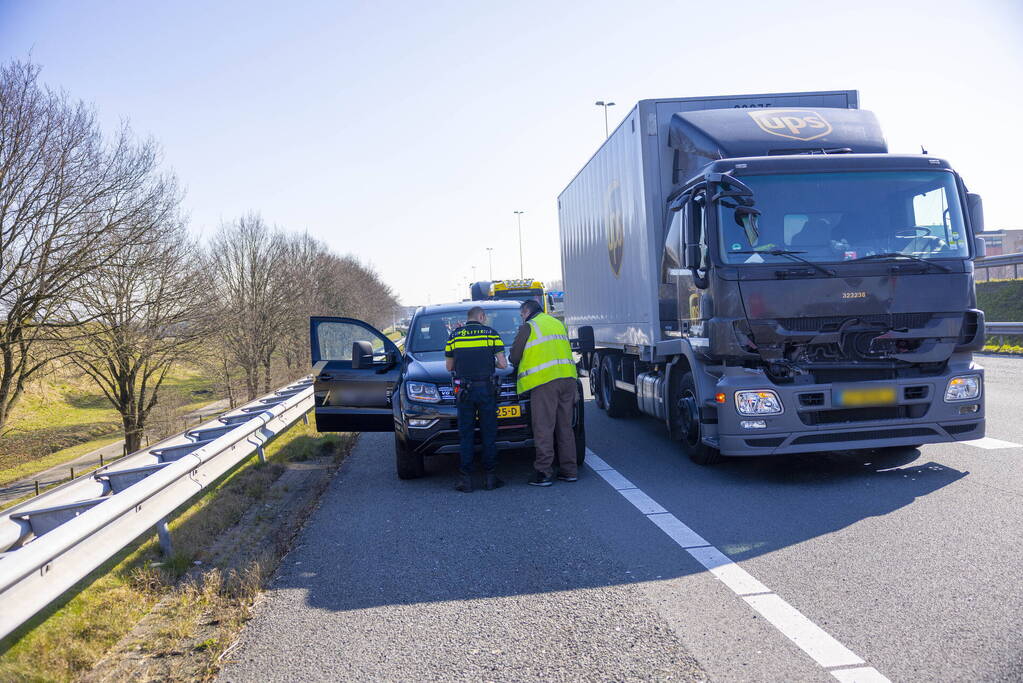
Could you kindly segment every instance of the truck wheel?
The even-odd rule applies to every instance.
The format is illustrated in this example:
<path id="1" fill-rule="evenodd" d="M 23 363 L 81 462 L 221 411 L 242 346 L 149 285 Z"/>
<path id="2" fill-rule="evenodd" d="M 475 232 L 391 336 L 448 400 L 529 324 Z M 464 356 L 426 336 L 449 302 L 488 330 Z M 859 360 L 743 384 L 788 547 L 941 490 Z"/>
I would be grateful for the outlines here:
<path id="1" fill-rule="evenodd" d="M 601 376 L 601 362 L 602 358 L 601 354 L 593 353 L 591 361 L 591 366 L 589 370 L 589 379 L 590 391 L 598 407 L 602 410 L 606 410 L 606 405 L 604 401 L 600 378 Z"/>
<path id="2" fill-rule="evenodd" d="M 397 432 L 395 432 L 395 443 L 396 465 L 398 478 L 403 480 L 419 478 L 423 476 L 425 471 L 423 455 L 412 452 L 401 438 Z"/>
<path id="3" fill-rule="evenodd" d="M 609 417 L 616 418 L 633 417 L 637 411 L 635 395 L 615 387 L 615 381 L 617 374 L 615 367 L 615 359 L 612 354 L 608 354 L 603 357 L 600 377 L 601 391 L 606 411 Z"/>
<path id="4" fill-rule="evenodd" d="M 679 403 L 680 429 L 683 447 L 688 457 L 694 462 L 700 465 L 711 465 L 720 461 L 721 457 L 720 452 L 716 449 L 708 446 L 702 442 L 702 426 L 700 422 L 699 401 L 694 378 L 691 371 L 684 374 L 680 381 L 678 399 Z"/>

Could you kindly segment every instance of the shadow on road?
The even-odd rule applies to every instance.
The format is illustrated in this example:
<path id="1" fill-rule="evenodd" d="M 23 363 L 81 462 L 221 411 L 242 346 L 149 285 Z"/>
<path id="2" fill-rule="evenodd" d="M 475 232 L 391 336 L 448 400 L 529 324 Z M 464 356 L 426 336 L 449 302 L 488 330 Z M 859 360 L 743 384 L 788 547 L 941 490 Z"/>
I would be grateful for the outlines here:
<path id="1" fill-rule="evenodd" d="M 391 435 L 365 434 L 305 530 L 298 548 L 285 560 L 273 587 L 303 589 L 309 606 L 330 610 L 355 610 L 387 605 L 509 596 L 598 587 L 680 576 L 704 569 L 589 469 L 578 483 L 542 489 L 523 485 L 532 468 L 528 453 L 503 457 L 500 473 L 510 484 L 496 492 L 453 493 L 457 468 L 454 456 L 428 460 L 429 477 L 401 482 L 394 475 Z M 968 475 L 922 459 L 918 450 L 836 453 L 757 459 L 734 459 L 707 469 L 690 463 L 654 420 L 613 421 L 588 407 L 589 446 L 654 499 L 734 559 L 746 559 L 841 530 L 864 519 L 890 514 Z"/>

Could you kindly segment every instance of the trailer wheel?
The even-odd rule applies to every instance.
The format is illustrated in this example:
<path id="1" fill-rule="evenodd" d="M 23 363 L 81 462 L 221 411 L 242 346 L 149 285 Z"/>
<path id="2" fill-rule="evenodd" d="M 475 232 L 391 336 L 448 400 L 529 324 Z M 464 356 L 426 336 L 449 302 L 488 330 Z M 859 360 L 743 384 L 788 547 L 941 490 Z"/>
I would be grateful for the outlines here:
<path id="1" fill-rule="evenodd" d="M 635 395 L 616 387 L 615 382 L 618 376 L 615 366 L 615 357 L 611 354 L 606 354 L 602 361 L 600 385 L 606 411 L 609 417 L 620 418 L 635 416 L 638 412 Z"/>
<path id="2" fill-rule="evenodd" d="M 678 403 L 679 424 L 683 447 L 688 457 L 694 462 L 700 465 L 713 465 L 721 460 L 720 452 L 702 442 L 702 428 L 700 420 L 699 401 L 694 378 L 691 371 L 682 376 L 679 384 Z"/>
<path id="3" fill-rule="evenodd" d="M 395 442 L 396 468 L 398 477 L 402 480 L 420 478 L 425 474 L 424 457 L 421 453 L 415 453 L 410 450 L 407 445 L 395 431 Z"/>
<path id="4" fill-rule="evenodd" d="M 601 354 L 593 353 L 592 355 L 591 366 L 588 373 L 589 379 L 590 391 L 598 407 L 602 410 L 606 410 L 601 383 L 601 362 L 602 358 Z"/>

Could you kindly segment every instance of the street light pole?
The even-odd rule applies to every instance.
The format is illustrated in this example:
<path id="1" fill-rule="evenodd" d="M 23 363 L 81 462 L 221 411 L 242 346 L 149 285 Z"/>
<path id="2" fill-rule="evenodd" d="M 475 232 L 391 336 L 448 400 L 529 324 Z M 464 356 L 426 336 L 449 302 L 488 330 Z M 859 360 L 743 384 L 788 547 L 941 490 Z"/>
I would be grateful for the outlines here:
<path id="1" fill-rule="evenodd" d="M 524 278 L 523 257 L 522 239 L 521 224 L 521 215 L 526 212 L 522 211 L 514 211 L 513 213 L 517 215 L 518 223 L 519 250 L 520 254 L 520 279 Z"/>
<path id="2" fill-rule="evenodd" d="M 615 106 L 615 103 L 610 101 L 607 102 L 603 101 L 597 101 L 594 105 L 603 107 L 604 112 L 605 132 L 605 138 L 609 137 L 608 116 L 607 111 L 608 107 Z"/>
<path id="3" fill-rule="evenodd" d="M 491 281 L 493 280 L 492 265 L 492 254 L 493 248 L 487 247 L 486 249 L 488 253 L 488 257 L 489 277 Z"/>

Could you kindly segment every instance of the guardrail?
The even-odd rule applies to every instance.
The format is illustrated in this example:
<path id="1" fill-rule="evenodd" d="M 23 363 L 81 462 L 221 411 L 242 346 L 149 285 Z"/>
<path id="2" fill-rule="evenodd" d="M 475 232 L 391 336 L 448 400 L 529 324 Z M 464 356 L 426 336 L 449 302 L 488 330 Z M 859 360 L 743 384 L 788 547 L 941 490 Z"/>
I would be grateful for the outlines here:
<path id="1" fill-rule="evenodd" d="M 1013 335 L 1023 335 L 1023 322 L 986 322 L 985 324 L 986 336 Z"/>
<path id="2" fill-rule="evenodd" d="M 1023 252 L 1017 253 L 988 256 L 974 260 L 975 270 L 980 269 L 984 269 L 985 280 L 990 280 L 990 269 L 999 267 L 1012 268 L 1012 275 L 1011 279 L 1020 279 L 1020 266 L 1023 265 Z"/>
<path id="3" fill-rule="evenodd" d="M 312 379 L 306 378 L 168 439 L 119 460 L 0 513 L 0 637 L 4 637 L 144 533 L 156 528 L 164 551 L 170 553 L 170 540 L 166 525 L 168 515 L 255 451 L 263 458 L 263 445 L 306 415 L 313 406 Z"/>

